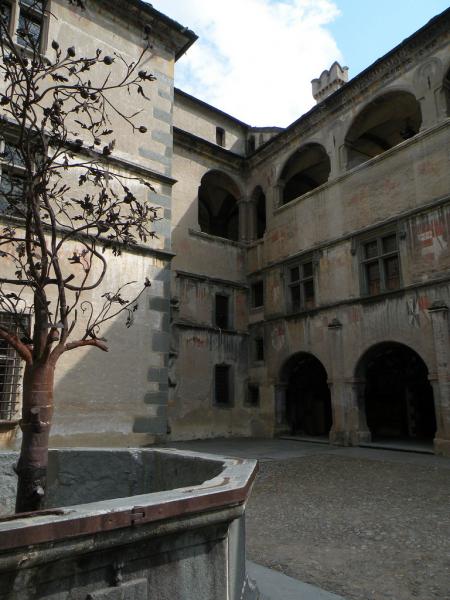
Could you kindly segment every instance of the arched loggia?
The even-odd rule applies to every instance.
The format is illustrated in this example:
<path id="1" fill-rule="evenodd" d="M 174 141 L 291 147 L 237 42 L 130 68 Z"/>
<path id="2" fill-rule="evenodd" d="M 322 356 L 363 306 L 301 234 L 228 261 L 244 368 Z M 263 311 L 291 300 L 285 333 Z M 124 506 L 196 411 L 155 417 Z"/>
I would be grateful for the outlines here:
<path id="1" fill-rule="evenodd" d="M 345 142 L 347 157 L 347 168 L 352 168 L 384 152 L 417 134 L 421 126 L 422 120 L 420 105 L 416 98 L 409 92 L 399 91 L 385 94 L 377 98 L 365 107 L 354 120 L 346 136 Z"/>
<path id="2" fill-rule="evenodd" d="M 329 157 L 324 147 L 316 143 L 312 143 L 304 146 L 295 152 L 289 159 L 283 169 L 280 180 L 280 185 L 282 189 L 282 204 L 285 204 L 315 189 L 328 181 L 331 167 Z"/>
<path id="3" fill-rule="evenodd" d="M 214 170 L 205 174 L 202 179 L 198 194 L 198 218 L 201 231 L 216 236 L 232 240 L 237 242 L 239 235 L 239 220 L 238 201 L 240 197 L 240 192 L 234 181 L 227 174 Z"/>

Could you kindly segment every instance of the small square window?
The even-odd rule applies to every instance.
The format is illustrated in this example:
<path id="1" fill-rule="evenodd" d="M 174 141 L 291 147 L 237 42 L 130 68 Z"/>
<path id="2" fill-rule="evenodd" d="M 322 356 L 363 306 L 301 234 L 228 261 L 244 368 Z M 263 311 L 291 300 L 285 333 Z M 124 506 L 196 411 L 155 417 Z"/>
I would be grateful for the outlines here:
<path id="1" fill-rule="evenodd" d="M 231 398 L 231 369 L 230 365 L 215 365 L 215 371 L 214 375 L 215 379 L 214 381 L 215 393 L 215 404 L 221 406 L 227 406 L 232 403 Z"/>
<path id="2" fill-rule="evenodd" d="M 264 286 L 262 280 L 251 285 L 251 304 L 252 308 L 258 308 L 264 306 Z"/>
<path id="3" fill-rule="evenodd" d="M 254 407 L 259 406 L 260 400 L 259 386 L 255 384 L 250 384 L 248 385 L 247 396 L 247 405 L 250 406 Z"/>

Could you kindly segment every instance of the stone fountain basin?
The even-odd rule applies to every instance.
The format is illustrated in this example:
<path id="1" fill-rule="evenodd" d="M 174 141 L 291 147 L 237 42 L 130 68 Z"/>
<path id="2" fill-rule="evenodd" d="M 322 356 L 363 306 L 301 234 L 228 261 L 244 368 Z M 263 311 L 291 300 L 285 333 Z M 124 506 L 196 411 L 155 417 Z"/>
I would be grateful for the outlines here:
<path id="1" fill-rule="evenodd" d="M 81 600 L 146 600 L 150 598 L 177 600 L 238 600 L 257 597 L 245 574 L 245 539 L 244 510 L 257 469 L 256 461 L 226 458 L 185 451 L 162 449 L 59 449 L 50 451 L 46 510 L 32 516 L 0 519 L 0 598 L 25 600 L 39 598 Z M 6 457 L 12 463 L 18 458 L 10 453 Z"/>

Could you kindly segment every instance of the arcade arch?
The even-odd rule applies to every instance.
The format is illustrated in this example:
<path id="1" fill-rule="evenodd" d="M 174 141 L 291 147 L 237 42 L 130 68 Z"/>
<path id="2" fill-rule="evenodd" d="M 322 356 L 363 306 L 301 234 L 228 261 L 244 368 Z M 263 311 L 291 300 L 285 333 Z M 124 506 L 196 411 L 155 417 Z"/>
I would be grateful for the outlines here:
<path id="1" fill-rule="evenodd" d="M 292 434 L 300 434 L 312 436 L 327 436 L 332 426 L 332 419 L 331 396 L 327 381 L 327 373 L 321 361 L 311 354 L 301 352 L 290 357 L 284 365 L 281 372 L 281 380 L 285 383 L 286 405 L 286 418 Z"/>
<path id="2" fill-rule="evenodd" d="M 227 175 L 219 171 L 213 170 L 205 174 L 202 178 L 198 193 L 198 219 L 201 232 L 235 241 L 239 239 L 239 218 L 238 201 L 240 197 L 240 192 L 235 182 Z"/>
<path id="3" fill-rule="evenodd" d="M 436 429 L 436 422 L 433 393 L 433 389 L 428 379 L 428 369 L 422 358 L 409 346 L 395 342 L 383 342 L 368 349 L 357 363 L 356 378 L 364 383 L 365 408 L 368 427 L 374 440 L 391 438 L 404 439 L 433 440 Z"/>
<path id="4" fill-rule="evenodd" d="M 313 190 L 328 181 L 331 167 L 330 163 L 330 159 L 324 147 L 316 143 L 312 143 L 304 146 L 295 152 L 288 160 L 282 171 L 280 181 L 282 188 L 282 194 L 281 203 L 285 204 Z"/>
<path id="5" fill-rule="evenodd" d="M 369 160 L 374 157 L 379 155 L 407 139 L 411 138 L 418 133 L 422 122 L 422 117 L 419 103 L 413 94 L 403 91 L 397 91 L 388 93 L 378 97 L 365 107 L 354 120 L 345 138 L 345 142 L 347 157 L 347 168 L 350 169 Z"/>

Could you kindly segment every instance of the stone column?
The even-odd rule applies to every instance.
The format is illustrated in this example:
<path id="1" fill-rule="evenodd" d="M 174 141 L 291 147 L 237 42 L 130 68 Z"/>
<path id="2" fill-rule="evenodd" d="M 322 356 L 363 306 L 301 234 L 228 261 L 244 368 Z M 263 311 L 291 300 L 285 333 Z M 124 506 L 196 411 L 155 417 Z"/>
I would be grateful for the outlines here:
<path id="1" fill-rule="evenodd" d="M 257 238 L 257 227 L 256 204 L 256 200 L 250 199 L 248 202 L 248 206 L 247 210 L 248 214 L 248 241 L 255 241 Z"/>
<path id="2" fill-rule="evenodd" d="M 365 384 L 363 380 L 345 378 L 344 351 L 342 324 L 335 318 L 328 326 L 330 345 L 330 363 L 332 367 L 332 372 L 328 383 L 330 388 L 332 405 L 333 423 L 330 432 L 330 443 L 343 446 L 356 445 L 362 442 L 370 441 L 371 436 L 367 426 L 365 414 Z"/>
<path id="3" fill-rule="evenodd" d="M 437 429 L 434 441 L 434 446 L 436 454 L 441 454 L 446 456 L 450 456 L 450 339 L 448 313 L 448 307 L 444 302 L 436 301 L 429 307 L 429 312 L 431 319 L 437 371 L 437 380 L 432 381 L 435 400 L 435 408 L 437 425 Z"/>
<path id="4" fill-rule="evenodd" d="M 346 390 L 345 394 L 348 398 L 349 413 L 348 417 L 350 425 L 349 438 L 350 445 L 356 446 L 362 443 L 370 442 L 372 438 L 371 433 L 367 424 L 365 402 L 366 381 L 362 379 L 353 378 L 346 381 Z"/>
<path id="5" fill-rule="evenodd" d="M 285 183 L 286 182 L 280 181 L 278 183 L 273 186 L 273 209 L 276 209 L 283 205 L 283 195 Z"/>
<path id="6" fill-rule="evenodd" d="M 246 198 L 242 198 L 238 201 L 239 221 L 239 242 L 247 242 L 249 238 L 248 233 L 248 201 Z"/>
<path id="7" fill-rule="evenodd" d="M 274 386 L 275 406 L 275 422 L 274 433 L 284 433 L 288 428 L 287 415 L 286 396 L 287 384 L 277 384 Z"/>

